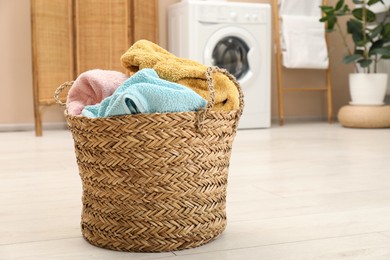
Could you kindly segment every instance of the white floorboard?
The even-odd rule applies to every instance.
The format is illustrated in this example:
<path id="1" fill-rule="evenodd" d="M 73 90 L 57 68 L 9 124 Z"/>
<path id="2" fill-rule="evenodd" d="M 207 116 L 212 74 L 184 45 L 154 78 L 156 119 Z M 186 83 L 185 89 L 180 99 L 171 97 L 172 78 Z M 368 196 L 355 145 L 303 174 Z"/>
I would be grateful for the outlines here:
<path id="1" fill-rule="evenodd" d="M 259 259 L 307 260 L 311 259 L 330 260 L 338 259 L 349 260 L 386 260 L 390 259 L 390 247 L 388 239 L 378 234 L 368 234 L 364 235 L 331 238 L 316 240 L 312 240 L 289 243 L 280 243 L 267 246 L 245 248 L 234 250 L 215 251 L 213 252 L 187 255 L 173 258 L 179 260 L 193 260 L 216 259 L 236 260 L 247 259 Z M 166 260 L 171 258 L 162 258 Z"/>
<path id="2" fill-rule="evenodd" d="M 213 242 L 197 248 L 180 251 L 154 254 L 146 253 L 125 253 L 102 249 L 89 244 L 82 238 L 79 225 L 81 206 L 81 186 L 74 154 L 72 137 L 67 130 L 46 130 L 43 137 L 37 139 L 32 132 L 0 132 L 0 259 L 182 259 L 189 260 L 228 259 L 303 260 L 307 259 L 332 260 L 386 260 L 390 258 L 390 129 L 349 129 L 333 123 L 288 123 L 284 127 L 274 126 L 269 129 L 239 131 L 235 142 L 230 165 L 227 205 L 228 225 L 223 234 Z"/>

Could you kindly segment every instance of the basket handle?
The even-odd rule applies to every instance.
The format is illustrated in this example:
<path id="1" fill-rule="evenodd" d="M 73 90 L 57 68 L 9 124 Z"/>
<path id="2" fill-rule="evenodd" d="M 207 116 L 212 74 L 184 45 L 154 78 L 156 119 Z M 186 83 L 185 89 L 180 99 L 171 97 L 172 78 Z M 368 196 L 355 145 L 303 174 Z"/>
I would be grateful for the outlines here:
<path id="1" fill-rule="evenodd" d="M 219 72 L 225 75 L 233 82 L 237 89 L 239 94 L 239 107 L 237 111 L 237 115 L 235 125 L 235 127 L 237 127 L 238 121 L 242 114 L 244 106 L 244 96 L 241 88 L 239 83 L 236 78 L 225 69 L 220 68 L 216 66 L 211 66 L 207 68 L 206 73 L 206 79 L 208 84 L 208 88 L 210 95 L 210 99 L 205 109 L 201 111 L 200 111 L 199 115 L 197 119 L 197 126 L 200 131 L 203 129 L 203 123 L 208 114 L 212 109 L 215 103 L 215 95 L 214 82 L 212 76 L 213 73 Z"/>
<path id="2" fill-rule="evenodd" d="M 56 103 L 61 106 L 65 106 L 66 104 L 67 103 L 63 103 L 60 98 L 61 93 L 67 88 L 69 88 L 73 85 L 74 81 L 67 81 L 69 82 L 65 82 L 62 84 L 55 90 L 54 97 Z"/>

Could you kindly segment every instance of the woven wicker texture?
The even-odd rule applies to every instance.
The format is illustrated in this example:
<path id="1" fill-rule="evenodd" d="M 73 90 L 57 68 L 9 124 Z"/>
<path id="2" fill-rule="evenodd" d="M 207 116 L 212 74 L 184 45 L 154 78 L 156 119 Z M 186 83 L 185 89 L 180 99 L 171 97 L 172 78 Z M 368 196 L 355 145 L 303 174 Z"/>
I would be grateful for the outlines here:
<path id="1" fill-rule="evenodd" d="M 338 115 L 338 119 L 341 124 L 346 127 L 357 128 L 390 128 L 390 106 L 369 106 L 347 105 L 349 106 L 344 106 L 339 110 Z"/>
<path id="2" fill-rule="evenodd" d="M 207 108 L 200 112 L 140 114 L 107 118 L 94 119 L 65 115 L 74 139 L 76 155 L 83 187 L 82 233 L 86 240 L 95 246 L 124 251 L 142 251 L 155 252 L 177 250 L 199 246 L 216 238 L 226 228 L 226 194 L 228 170 L 233 140 L 236 133 L 238 121 L 243 109 L 243 96 L 238 83 L 227 71 L 212 67 L 207 70 L 207 74 L 211 95 Z M 214 95 L 211 72 L 220 71 L 226 74 L 234 81 L 240 92 L 240 109 L 236 111 L 212 111 Z M 65 83 L 58 89 L 69 87 L 70 83 Z"/>
<path id="3" fill-rule="evenodd" d="M 130 37 L 129 33 L 130 23 L 130 5 L 129 0 L 101 1 L 91 0 L 75 1 L 77 53 L 77 73 L 79 74 L 85 71 L 97 68 L 124 71 L 118 58 L 127 50 L 130 43 Z"/>
<path id="4" fill-rule="evenodd" d="M 43 105 L 55 104 L 53 97 L 53 92 L 54 88 L 63 82 L 68 80 L 74 78 L 73 71 L 72 19 L 72 0 L 55 0 L 51 1 L 41 0 L 31 0 L 32 18 L 32 23 L 33 55 L 34 78 L 38 91 L 39 103 Z"/>
<path id="5" fill-rule="evenodd" d="M 146 1 L 130 1 L 131 5 L 131 10 L 133 10 L 132 14 L 130 18 L 133 26 L 133 30 L 131 31 L 132 35 L 132 42 L 135 42 L 139 40 L 144 39 L 154 42 L 158 42 L 158 30 L 156 29 L 158 26 L 158 1 L 154 0 L 150 0 Z M 121 55 L 126 52 L 126 49 Z"/>

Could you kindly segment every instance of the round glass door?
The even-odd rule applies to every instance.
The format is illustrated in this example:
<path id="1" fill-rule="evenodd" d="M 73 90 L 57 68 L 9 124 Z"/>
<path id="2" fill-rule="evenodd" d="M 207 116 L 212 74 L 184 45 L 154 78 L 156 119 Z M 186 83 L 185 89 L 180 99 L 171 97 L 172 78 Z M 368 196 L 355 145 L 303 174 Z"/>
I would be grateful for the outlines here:
<path id="1" fill-rule="evenodd" d="M 229 36 L 221 39 L 215 46 L 212 53 L 212 59 L 213 65 L 223 68 L 227 70 L 239 80 L 248 72 L 249 68 L 248 57 L 249 47 L 244 41 L 239 38 L 233 36 Z"/>

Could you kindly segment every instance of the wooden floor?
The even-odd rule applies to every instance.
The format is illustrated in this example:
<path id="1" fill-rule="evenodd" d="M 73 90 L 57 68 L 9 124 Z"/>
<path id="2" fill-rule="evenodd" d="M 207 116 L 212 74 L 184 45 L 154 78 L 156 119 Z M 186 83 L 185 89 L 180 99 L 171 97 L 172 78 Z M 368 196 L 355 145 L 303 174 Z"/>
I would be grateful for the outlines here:
<path id="1" fill-rule="evenodd" d="M 117 252 L 98 248 L 87 243 L 81 236 L 79 224 L 81 207 L 81 187 L 74 155 L 71 135 L 66 131 L 44 131 L 44 137 L 35 138 L 33 132 L 0 133 L 0 259 L 128 259 L 217 260 L 221 259 L 302 260 L 312 259 L 327 260 L 347 259 L 352 260 L 390 260 L 390 129 L 367 130 L 342 128 L 337 124 L 329 125 L 325 123 L 288 123 L 284 127 L 274 126 L 270 129 L 239 131 L 234 146 L 230 168 L 227 209 L 228 225 L 222 236 L 210 243 L 195 249 L 157 254 Z"/>

